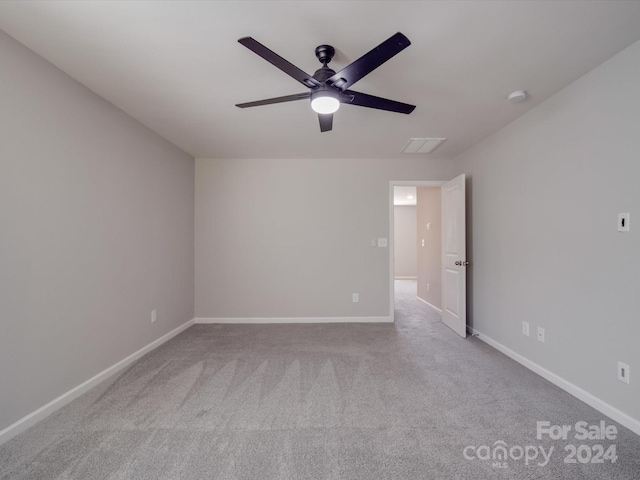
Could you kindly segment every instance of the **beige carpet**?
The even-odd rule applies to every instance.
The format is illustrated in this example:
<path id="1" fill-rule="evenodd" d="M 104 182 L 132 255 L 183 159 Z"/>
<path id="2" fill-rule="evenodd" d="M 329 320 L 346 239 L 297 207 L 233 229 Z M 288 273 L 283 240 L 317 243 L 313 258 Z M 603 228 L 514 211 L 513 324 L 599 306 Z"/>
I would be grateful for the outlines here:
<path id="1" fill-rule="evenodd" d="M 627 430 L 476 339 L 462 339 L 442 325 L 438 316 L 415 300 L 415 282 L 398 281 L 397 324 L 235 325 L 196 325 L 23 434 L 0 447 L 0 478 L 8 480 L 29 479 L 314 479 L 452 479 L 517 478 L 640 479 L 640 437 Z M 553 425 L 597 424 L 602 420 L 617 427 L 619 434 L 615 441 L 591 441 L 536 439 L 536 421 L 548 421 Z M 581 461 L 614 444 L 618 460 L 599 463 L 565 463 L 566 445 L 581 446 Z M 501 453 L 499 446 L 507 446 L 507 459 L 484 457 Z M 553 448 L 547 461 L 542 457 Z"/>

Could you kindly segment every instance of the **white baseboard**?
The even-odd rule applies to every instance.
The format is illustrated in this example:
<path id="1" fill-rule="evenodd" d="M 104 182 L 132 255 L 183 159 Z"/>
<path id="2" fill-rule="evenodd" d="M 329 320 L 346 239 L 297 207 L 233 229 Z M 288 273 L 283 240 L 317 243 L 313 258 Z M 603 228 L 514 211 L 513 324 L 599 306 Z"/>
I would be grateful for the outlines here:
<path id="1" fill-rule="evenodd" d="M 120 361 L 79 385 L 70 390 L 9 426 L 0 431 L 0 445 L 26 430 L 73 400 L 132 363 L 169 340 L 189 327 L 194 324 L 194 319 L 192 319 Z"/>
<path id="2" fill-rule="evenodd" d="M 442 310 L 440 308 L 436 307 L 430 303 L 418 296 L 416 296 L 416 299 L 429 307 L 436 312 L 440 314 L 442 314 Z"/>
<path id="3" fill-rule="evenodd" d="M 394 276 L 394 280 L 417 280 L 417 277 L 415 276 Z"/>
<path id="4" fill-rule="evenodd" d="M 217 317 L 209 318 L 195 318 L 196 324 L 291 324 L 326 323 L 393 323 L 393 318 L 389 316 L 381 317 L 286 317 L 282 318 L 268 317 L 254 317 L 234 318 L 236 317 L 226 318 Z"/>
<path id="5" fill-rule="evenodd" d="M 563 378 L 506 347 L 498 342 L 476 330 L 468 326 L 467 328 L 470 333 L 489 345 L 552 383 L 573 396 L 639 435 L 640 435 L 640 421 L 630 416 L 584 390 Z"/>

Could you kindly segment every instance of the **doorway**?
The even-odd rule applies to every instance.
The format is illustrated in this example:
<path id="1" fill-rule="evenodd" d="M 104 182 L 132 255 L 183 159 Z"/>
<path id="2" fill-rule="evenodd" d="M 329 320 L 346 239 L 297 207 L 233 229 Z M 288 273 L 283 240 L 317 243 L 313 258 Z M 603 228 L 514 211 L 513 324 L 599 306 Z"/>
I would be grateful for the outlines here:
<path id="1" fill-rule="evenodd" d="M 439 314 L 441 313 L 442 290 L 441 207 L 441 187 L 446 182 L 434 181 L 410 181 L 408 182 L 391 182 L 390 189 L 390 284 L 391 314 L 393 319 L 395 312 L 395 300 L 398 293 L 405 295 L 409 292 L 418 300 Z"/>

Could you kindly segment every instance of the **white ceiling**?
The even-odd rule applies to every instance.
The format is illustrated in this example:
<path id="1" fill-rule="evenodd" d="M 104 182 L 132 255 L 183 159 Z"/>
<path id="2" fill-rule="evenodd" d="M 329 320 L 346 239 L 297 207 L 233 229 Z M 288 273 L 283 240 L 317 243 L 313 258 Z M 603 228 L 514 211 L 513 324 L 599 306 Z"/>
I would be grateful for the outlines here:
<path id="1" fill-rule="evenodd" d="M 126 112 L 195 157 L 226 158 L 352 158 L 412 158 L 399 153 L 410 137 L 444 137 L 448 139 L 431 157 L 453 158 L 640 38 L 640 1 L 260 1 L 40 1 L 6 1 L 0 2 L 0 28 Z M 355 90 L 418 105 L 410 116 L 346 105 L 336 113 L 333 132 L 320 133 L 316 116 L 305 101 L 243 109 L 233 106 L 237 103 L 303 92 L 305 88 L 236 41 L 249 35 L 310 74 L 321 66 L 313 54 L 316 46 L 328 42 L 338 51 L 331 65 L 337 71 L 400 30 L 413 42 L 411 46 L 353 86 Z M 509 104 L 503 98 L 517 88 L 527 90 L 531 97 L 519 104 Z"/>

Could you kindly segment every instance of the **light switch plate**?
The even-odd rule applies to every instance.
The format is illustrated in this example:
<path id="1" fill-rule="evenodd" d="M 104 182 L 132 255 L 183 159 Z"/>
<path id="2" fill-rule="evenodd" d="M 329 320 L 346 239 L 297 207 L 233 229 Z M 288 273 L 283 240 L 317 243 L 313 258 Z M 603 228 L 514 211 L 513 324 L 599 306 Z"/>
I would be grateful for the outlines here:
<path id="1" fill-rule="evenodd" d="M 629 232 L 630 214 L 628 213 L 619 213 L 618 216 L 618 226 L 617 230 L 620 232 Z"/>
<path id="2" fill-rule="evenodd" d="M 628 364 L 623 363 L 619 361 L 618 364 L 618 379 L 623 382 L 629 384 L 630 382 L 630 369 Z"/>
<path id="3" fill-rule="evenodd" d="M 378 238 L 377 243 L 378 241 L 378 247 L 384 248 L 388 247 L 388 239 L 386 238 Z"/>

